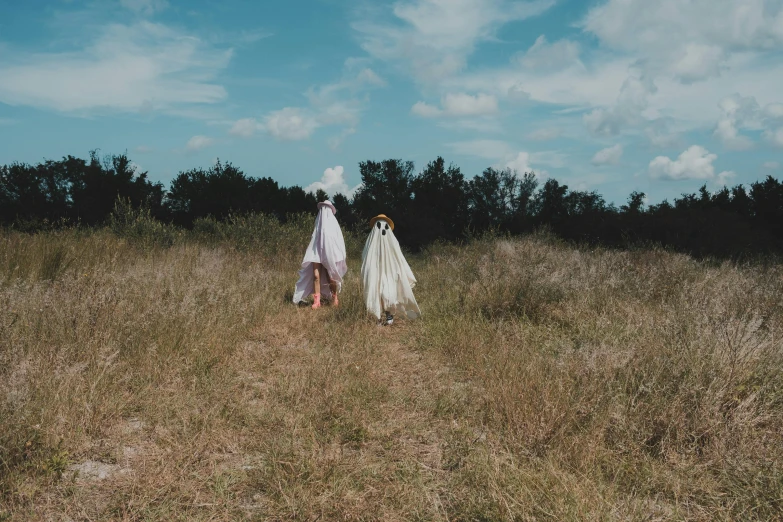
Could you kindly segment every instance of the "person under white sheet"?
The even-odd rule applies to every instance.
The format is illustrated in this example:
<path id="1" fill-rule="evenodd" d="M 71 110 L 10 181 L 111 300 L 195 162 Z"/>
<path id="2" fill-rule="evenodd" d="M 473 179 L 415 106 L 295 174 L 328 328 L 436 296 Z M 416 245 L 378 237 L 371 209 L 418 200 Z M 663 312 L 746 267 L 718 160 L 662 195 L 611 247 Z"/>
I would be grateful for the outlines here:
<path id="1" fill-rule="evenodd" d="M 346 252 L 343 235 L 335 216 L 336 209 L 330 200 L 318 203 L 318 212 L 313 233 L 302 262 L 292 301 L 298 305 L 306 295 L 313 294 L 314 298 L 312 309 L 320 308 L 322 295 L 335 306 L 339 305 L 338 294 L 341 293 L 343 277 L 347 271 Z"/>
<path id="2" fill-rule="evenodd" d="M 398 242 L 393 232 L 394 224 L 390 218 L 382 214 L 371 219 L 371 231 L 363 250 L 361 272 L 364 294 L 367 310 L 383 324 L 388 325 L 392 324 L 394 315 L 401 314 L 408 319 L 415 319 L 422 315 L 413 293 L 417 281 L 402 253 Z"/>

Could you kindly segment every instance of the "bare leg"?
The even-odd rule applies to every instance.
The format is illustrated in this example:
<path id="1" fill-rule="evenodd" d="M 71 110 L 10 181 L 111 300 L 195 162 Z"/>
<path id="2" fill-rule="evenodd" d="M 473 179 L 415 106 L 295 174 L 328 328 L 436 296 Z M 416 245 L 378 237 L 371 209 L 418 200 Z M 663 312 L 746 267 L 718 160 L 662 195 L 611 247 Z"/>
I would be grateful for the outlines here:
<path id="1" fill-rule="evenodd" d="M 314 285 L 314 303 L 312 308 L 320 308 L 320 299 L 321 295 L 320 284 L 320 270 L 322 266 L 320 263 L 313 263 Z"/>
<path id="2" fill-rule="evenodd" d="M 339 302 L 337 290 L 338 287 L 337 282 L 332 279 L 328 271 L 325 268 L 324 270 L 326 273 L 329 282 L 329 286 L 332 294 L 332 302 L 333 306 L 338 306 Z"/>

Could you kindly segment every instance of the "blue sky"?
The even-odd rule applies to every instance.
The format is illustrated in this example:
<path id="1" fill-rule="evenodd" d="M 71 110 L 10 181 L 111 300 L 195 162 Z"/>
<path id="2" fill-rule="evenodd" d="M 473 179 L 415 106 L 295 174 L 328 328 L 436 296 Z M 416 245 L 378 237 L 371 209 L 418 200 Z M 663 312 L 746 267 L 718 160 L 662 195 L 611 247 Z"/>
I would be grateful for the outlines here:
<path id="1" fill-rule="evenodd" d="M 418 170 L 440 155 L 471 177 L 487 166 L 509 167 L 555 178 L 573 188 L 597 191 L 620 205 L 633 189 L 646 192 L 650 203 L 694 191 L 705 182 L 711 190 L 783 173 L 783 0 L 401 0 L 394 2 L 355 0 L 314 0 L 291 2 L 236 0 L 28 0 L 0 0 L 0 164 L 58 159 L 68 154 L 84 157 L 96 147 L 106 154 L 125 152 L 155 180 L 167 182 L 181 170 L 210 165 L 217 157 L 233 163 L 252 176 L 270 176 L 282 183 L 349 193 L 359 182 L 358 161 L 397 158 L 415 161 Z"/>

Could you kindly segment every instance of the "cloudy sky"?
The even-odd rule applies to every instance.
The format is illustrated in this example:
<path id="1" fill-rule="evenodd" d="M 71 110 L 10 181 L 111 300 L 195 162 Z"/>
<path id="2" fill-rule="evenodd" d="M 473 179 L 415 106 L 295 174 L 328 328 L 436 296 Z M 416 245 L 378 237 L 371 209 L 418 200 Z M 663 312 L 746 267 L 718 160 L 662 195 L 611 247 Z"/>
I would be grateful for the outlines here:
<path id="1" fill-rule="evenodd" d="M 620 204 L 633 189 L 647 192 L 650 203 L 693 191 L 706 182 L 711 189 L 783 174 L 783 0 L 396 0 L 302 0 L 295 2 L 243 0 L 30 0 L 0 2 L 0 164 L 57 159 L 68 154 L 85 157 L 92 148 L 108 153 L 125 152 L 155 180 L 168 181 L 181 170 L 210 165 L 217 157 L 232 162 L 252 176 L 271 176 L 280 182 L 347 192 L 359 184 L 358 161 L 398 158 L 414 161 L 419 169 L 439 154 L 471 177 L 487 166 L 509 167 L 557 179 L 573 188 L 595 190 Z"/>

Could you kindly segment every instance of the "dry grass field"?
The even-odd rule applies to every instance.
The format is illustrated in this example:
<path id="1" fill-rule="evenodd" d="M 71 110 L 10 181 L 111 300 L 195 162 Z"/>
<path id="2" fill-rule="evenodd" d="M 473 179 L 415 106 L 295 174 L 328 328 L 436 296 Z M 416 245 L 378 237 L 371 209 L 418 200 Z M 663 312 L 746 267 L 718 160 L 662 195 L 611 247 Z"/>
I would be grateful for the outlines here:
<path id="1" fill-rule="evenodd" d="M 284 226 L 258 217 L 223 225 L 203 221 L 192 232 L 179 232 L 138 218 L 98 231 L 69 230 L 31 235 L 0 231 L 0 520 L 399 520 L 414 521 L 575 520 L 766 520 L 783 518 L 783 266 L 709 263 L 654 249 L 623 252 L 571 248 L 543 235 L 520 239 L 484 238 L 462 246 L 439 245 L 408 258 L 419 283 L 415 290 L 424 318 L 380 328 L 365 315 L 358 284 L 362 237 L 347 236 L 351 266 L 339 308 L 315 310 L 290 304 L 298 264 L 311 232 L 310 218 Z"/>

